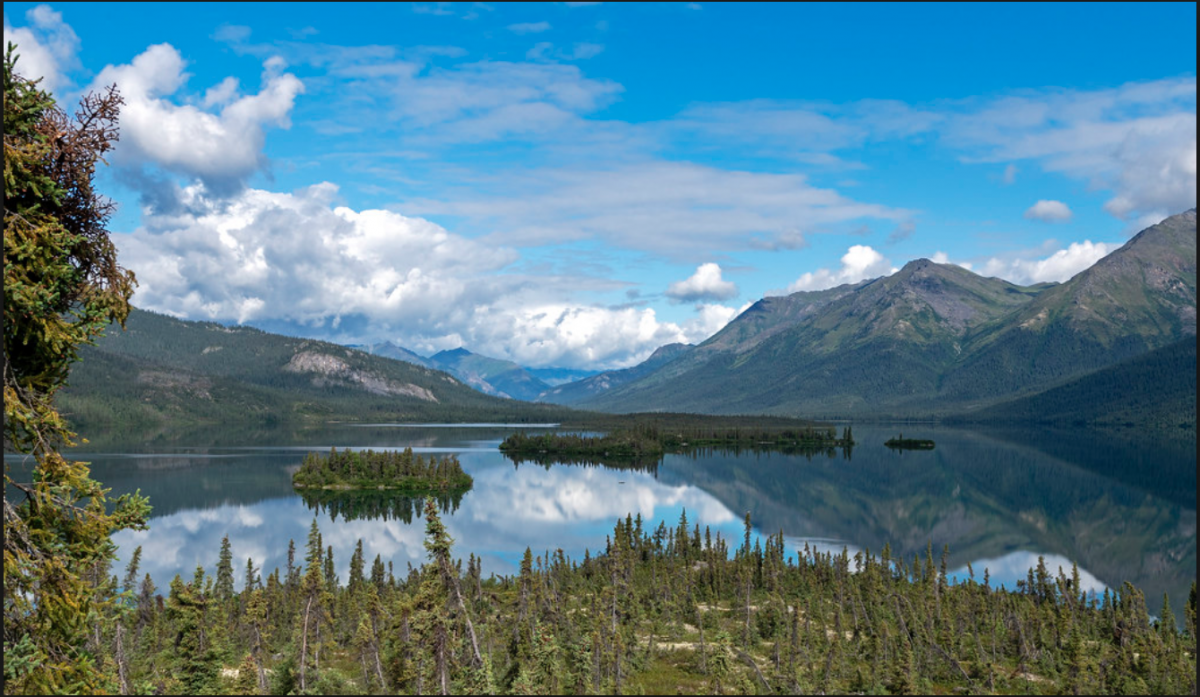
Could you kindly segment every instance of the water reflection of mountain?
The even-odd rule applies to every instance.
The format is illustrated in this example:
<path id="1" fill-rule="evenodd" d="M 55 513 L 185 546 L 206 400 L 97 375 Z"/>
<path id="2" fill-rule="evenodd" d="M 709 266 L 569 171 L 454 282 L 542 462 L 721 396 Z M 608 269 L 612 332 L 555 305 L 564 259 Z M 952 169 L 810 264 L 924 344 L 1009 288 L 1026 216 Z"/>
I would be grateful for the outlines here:
<path id="1" fill-rule="evenodd" d="M 177 429 L 151 428 L 133 432 L 109 431 L 83 434 L 89 438 L 88 450 L 95 452 L 113 452 L 164 451 L 179 446 L 194 448 L 237 446 L 305 446 L 327 449 L 331 446 L 372 447 L 376 449 L 392 447 L 462 448 L 464 444 L 485 443 L 492 448 L 504 437 L 519 428 L 528 432 L 546 431 L 544 426 L 515 425 L 506 427 L 432 426 L 417 424 L 297 424 L 285 423 L 272 427 L 251 424 L 240 428 L 237 424 L 208 425 Z"/>
<path id="2" fill-rule="evenodd" d="M 1041 431 L 985 432 L 905 425 L 904 435 L 937 440 L 936 451 L 890 452 L 881 444 L 897 430 L 855 425 L 858 444 L 849 460 L 841 452 L 796 454 L 710 450 L 668 456 L 661 463 L 626 463 L 616 468 L 629 474 L 603 477 L 594 469 L 527 462 L 514 473 L 495 447 L 513 428 L 428 428 L 334 425 L 316 429 L 237 434 L 218 430 L 104 445 L 93 442 L 71 456 L 93 462 L 94 476 L 117 495 L 140 489 L 154 505 L 152 531 L 136 544 L 162 543 L 166 556 L 182 549 L 180 539 L 198 540 L 196 529 L 179 539 L 170 516 L 205 530 L 233 514 L 223 506 L 243 507 L 239 514 L 270 524 L 246 523 L 244 545 L 275 537 L 285 550 L 288 535 L 302 539 L 310 519 L 300 515 L 286 533 L 272 510 L 305 511 L 289 479 L 309 449 L 324 452 L 330 447 L 416 447 L 457 451 L 468 473 L 481 476 L 473 493 L 462 501 L 468 515 L 452 519 L 476 550 L 508 550 L 497 531 L 507 540 L 520 539 L 538 524 L 546 524 L 541 541 L 553 549 L 566 535 L 581 549 L 603 538 L 611 519 L 648 501 L 632 482 L 639 480 L 694 515 L 698 498 L 736 518 L 749 509 L 756 526 L 765 534 L 781 530 L 793 538 L 836 540 L 877 551 L 885 541 L 908 557 L 924 551 L 926 543 L 949 544 L 954 567 L 1023 551 L 1071 558 L 1111 587 L 1129 579 L 1144 589 L 1153 606 L 1166 590 L 1179 604 L 1196 574 L 1195 443 L 1190 448 L 1089 434 Z M 315 501 L 360 536 L 411 528 L 414 503 L 371 501 L 335 503 Z M 216 555 L 221 532 L 215 529 L 204 553 Z M 266 560 L 273 552 L 266 546 L 245 553 Z M 18 482 L 25 464 L 9 462 Z M 420 530 L 414 530 L 414 548 L 420 556 Z M 369 525 L 389 515 L 393 524 Z"/>
<path id="3" fill-rule="evenodd" d="M 526 463 L 535 464 L 547 470 L 556 465 L 602 467 L 607 469 L 641 471 L 656 476 L 663 459 L 644 459 L 609 457 L 517 453 L 505 452 L 504 456 L 516 466 Z M 816 458 L 837 458 L 852 459 L 853 446 L 838 448 L 816 448 L 809 446 L 787 445 L 777 446 L 773 445 L 768 447 L 749 446 L 745 447 L 699 447 L 685 448 L 675 456 L 696 459 L 705 459 L 716 455 L 737 457 L 757 455 L 770 452 L 801 457 L 810 461 Z"/>
<path id="4" fill-rule="evenodd" d="M 790 536 L 838 539 L 877 550 L 886 542 L 907 557 L 922 552 L 931 540 L 935 548 L 949 544 L 952 564 L 997 557 L 1019 550 L 1036 550 L 1073 559 L 1113 587 L 1128 579 L 1145 590 L 1148 598 L 1159 598 L 1165 590 L 1177 601 L 1183 600 L 1196 573 L 1196 508 L 1154 496 L 1145 490 L 1076 465 L 1047 453 L 1027 432 L 1021 445 L 970 432 L 939 432 L 936 451 L 898 454 L 864 444 L 862 437 L 852 460 L 817 458 L 810 460 L 778 454 L 760 454 L 752 458 L 717 455 L 690 459 L 667 457 L 658 475 L 664 483 L 691 484 L 703 488 L 736 513 L 748 511 L 763 532 L 783 531 Z M 1179 462 L 1163 463 L 1165 472 L 1179 469 Z M 1156 478 L 1145 476 L 1133 481 L 1152 482 Z"/>
<path id="5" fill-rule="evenodd" d="M 70 453 L 73 458 L 91 463 L 92 476 L 110 489 L 110 498 L 139 490 L 150 499 L 153 517 L 160 517 L 184 510 L 213 508 L 225 505 L 251 505 L 264 500 L 293 496 L 290 474 L 300 463 L 304 455 L 303 451 L 276 453 L 248 454 L 244 452 L 200 452 L 163 453 L 152 455 L 132 455 L 124 453 Z M 13 477 L 19 481 L 28 475 L 29 468 L 13 466 Z"/>
<path id="6" fill-rule="evenodd" d="M 1071 463 L 1191 509 L 1196 509 L 1196 439 L 1182 434 L 1172 437 L 1145 438 L 1131 431 L 1055 430 L 1034 431 L 1033 447 L 1051 457 Z M 981 433 L 1006 443 L 1019 445 L 1030 441 L 1029 429 L 990 429 Z"/>
<path id="7" fill-rule="evenodd" d="M 298 492 L 308 508 L 319 514 L 327 512 L 335 523 L 339 517 L 347 521 L 360 520 L 397 520 L 410 525 L 414 519 L 420 519 L 424 504 L 424 497 L 403 496 L 395 492 L 371 490 L 321 490 L 308 489 Z M 451 514 L 458 511 L 464 492 L 434 495 L 441 514 Z"/>

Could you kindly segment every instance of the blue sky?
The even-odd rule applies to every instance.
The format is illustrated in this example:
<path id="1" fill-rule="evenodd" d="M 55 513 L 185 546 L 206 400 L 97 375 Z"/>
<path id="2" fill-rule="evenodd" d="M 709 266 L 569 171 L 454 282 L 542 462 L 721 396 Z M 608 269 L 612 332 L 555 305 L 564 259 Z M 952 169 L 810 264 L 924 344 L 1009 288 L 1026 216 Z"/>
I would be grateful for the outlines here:
<path id="1" fill-rule="evenodd" d="M 460 346 L 534 366 L 605 368 L 635 364 L 665 342 L 702 341 L 763 295 L 818 289 L 886 274 L 921 256 L 1021 283 L 1066 280 L 1162 217 L 1196 206 L 1196 11 L 1194 3 L 1029 5 L 605 4 L 54 4 L 9 3 L 4 6 L 5 37 L 19 44 L 19 72 L 38 77 L 66 104 L 91 88 L 116 83 L 125 99 L 119 144 L 99 176 L 101 188 L 121 206 L 110 225 L 123 261 L 140 279 L 135 305 L 183 317 L 245 323 L 276 331 L 353 343 L 390 340 L 423 353 Z"/>

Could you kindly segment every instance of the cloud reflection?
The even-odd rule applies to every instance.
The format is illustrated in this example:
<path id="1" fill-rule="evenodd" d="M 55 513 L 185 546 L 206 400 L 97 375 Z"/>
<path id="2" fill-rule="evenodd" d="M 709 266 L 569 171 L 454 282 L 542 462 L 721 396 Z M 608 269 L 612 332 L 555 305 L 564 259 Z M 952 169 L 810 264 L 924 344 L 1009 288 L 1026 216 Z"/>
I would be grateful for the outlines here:
<path id="1" fill-rule="evenodd" d="M 995 588 L 1003 587 L 1009 590 L 1016 590 L 1016 582 L 1027 578 L 1028 571 L 1037 566 L 1039 555 L 1043 558 L 1045 566 L 1052 578 L 1056 578 L 1061 571 L 1067 578 L 1071 577 L 1072 562 L 1065 557 L 1055 554 L 1041 554 L 1032 551 L 1018 550 L 998 558 L 982 559 L 971 563 L 976 580 L 982 582 L 984 571 L 988 572 L 990 585 Z M 1097 595 L 1101 595 L 1108 586 L 1093 575 L 1081 567 L 1079 573 L 1081 588 Z M 957 577 L 959 583 L 967 580 L 970 571 L 964 566 L 947 572 L 948 577 Z"/>
<path id="2" fill-rule="evenodd" d="M 463 497 L 459 511 L 442 514 L 448 531 L 455 540 L 455 554 L 481 556 L 484 574 L 515 574 L 526 546 L 540 553 L 561 548 L 570 558 L 581 559 L 585 550 L 602 550 L 617 518 L 641 514 L 646 530 L 653 531 L 661 523 L 674 527 L 685 509 L 690 520 L 728 539 L 741 534 L 739 519 L 713 496 L 694 486 L 661 484 L 652 474 L 591 467 L 556 466 L 549 469 L 531 465 L 515 468 L 497 452 L 460 452 L 464 468 L 475 477 L 474 489 Z M 339 581 L 347 582 L 351 554 L 361 538 L 368 566 L 376 555 L 392 563 L 397 577 L 425 560 L 424 520 L 376 519 L 334 520 L 326 508 L 314 513 L 298 495 L 238 505 L 223 504 L 211 508 L 182 510 L 152 519 L 150 531 L 121 531 L 112 537 L 120 549 L 114 570 L 120 569 L 138 544 L 143 547 L 141 573 L 150 573 L 156 585 L 163 590 L 175 574 L 189 576 L 198 564 L 214 574 L 222 537 L 230 536 L 238 589 L 242 587 L 247 556 L 267 575 L 276 568 L 285 569 L 289 538 L 296 542 L 296 564 L 302 564 L 309 529 L 315 514 L 326 547 L 332 546 Z"/>

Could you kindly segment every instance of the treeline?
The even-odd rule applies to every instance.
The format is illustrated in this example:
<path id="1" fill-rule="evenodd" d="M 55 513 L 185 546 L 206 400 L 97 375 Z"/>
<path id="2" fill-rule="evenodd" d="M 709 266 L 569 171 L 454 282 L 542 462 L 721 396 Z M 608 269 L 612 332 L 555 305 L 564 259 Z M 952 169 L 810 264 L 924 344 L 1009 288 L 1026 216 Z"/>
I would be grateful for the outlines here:
<path id="1" fill-rule="evenodd" d="M 644 420 L 631 426 L 621 427 L 606 435 L 590 435 L 574 433 L 512 434 L 500 444 L 499 449 L 508 456 L 538 456 L 561 457 L 576 461 L 587 458 L 621 460 L 625 459 L 646 460 L 659 458 L 664 452 L 685 452 L 699 448 L 709 448 L 808 449 L 816 451 L 838 447 L 851 448 L 854 444 L 851 426 L 844 427 L 840 438 L 835 427 L 809 425 L 798 427 L 729 426 L 716 422 L 666 428 Z"/>
<path id="2" fill-rule="evenodd" d="M 121 582 L 101 566 L 90 573 L 94 593 L 120 599 L 109 613 L 89 618 L 89 649 L 113 693 L 337 694 L 776 693 L 950 693 L 1195 694 L 1196 601 L 1194 583 L 1181 633 L 1166 601 L 1153 622 L 1141 592 L 1129 584 L 1097 598 L 1081 588 L 1078 570 L 1052 572 L 1041 561 L 1013 591 L 991 588 L 987 569 L 953 585 L 946 571 L 946 549 L 937 563 L 931 549 L 909 561 L 892 557 L 890 551 L 831 554 L 805 548 L 799 558 L 785 554 L 783 535 L 752 540 L 749 517 L 741 545 L 731 555 L 727 541 L 681 516 L 677 525 L 646 529 L 641 517 L 619 520 L 602 553 L 572 560 L 560 550 L 535 555 L 527 549 L 516 577 L 484 577 L 477 557 L 456 561 L 435 501 L 425 503 L 427 562 L 399 573 L 379 558 L 368 564 L 360 541 L 353 551 L 345 583 L 334 574 L 334 549 L 325 545 L 314 519 L 301 566 L 290 544 L 287 566 L 262 578 L 252 559 L 246 560 L 241 592 L 235 592 L 235 570 L 228 539 L 223 541 L 214 578 L 199 567 L 190 581 L 175 577 L 164 598 L 147 574 L 138 584 L 140 549 L 134 553 Z"/>
<path id="3" fill-rule="evenodd" d="M 547 433 L 531 435 L 523 432 L 517 432 L 507 437 L 499 446 L 501 452 L 507 454 L 539 454 L 557 457 L 602 457 L 620 459 L 657 459 L 664 451 L 663 443 L 656 431 L 649 429 L 640 429 L 633 431 L 621 431 L 600 436 L 592 436 L 569 433 Z"/>
<path id="4" fill-rule="evenodd" d="M 291 479 L 295 488 L 321 488 L 352 489 L 365 488 L 398 490 L 411 492 L 464 491 L 472 487 L 473 479 L 463 471 L 456 455 L 450 454 L 440 459 L 432 456 L 427 460 L 419 454 L 415 455 L 410 447 L 400 451 L 356 451 L 345 449 L 339 452 L 335 447 L 325 456 L 309 452 Z"/>

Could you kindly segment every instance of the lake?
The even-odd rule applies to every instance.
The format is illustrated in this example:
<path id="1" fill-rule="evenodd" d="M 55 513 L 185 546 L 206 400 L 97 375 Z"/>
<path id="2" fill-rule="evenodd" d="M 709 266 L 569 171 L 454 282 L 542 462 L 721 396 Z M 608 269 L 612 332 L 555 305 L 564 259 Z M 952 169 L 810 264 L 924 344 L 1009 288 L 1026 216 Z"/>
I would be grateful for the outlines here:
<path id="1" fill-rule="evenodd" d="M 355 497 L 299 496 L 289 479 L 307 452 L 347 448 L 412 448 L 417 453 L 455 453 L 475 482 L 473 490 L 445 503 L 444 521 L 455 541 L 454 554 L 481 556 L 484 574 L 515 574 L 527 546 L 537 554 L 561 549 L 572 559 L 603 549 L 618 517 L 640 514 L 647 529 L 676 525 L 682 515 L 739 546 L 747 510 L 757 535 L 783 533 L 790 552 L 880 550 L 885 543 L 909 560 L 932 544 L 935 565 L 948 544 L 950 574 L 965 579 L 969 564 L 978 581 L 987 569 L 993 585 L 1012 587 L 1042 555 L 1052 572 L 1078 564 L 1083 584 L 1098 593 L 1130 580 L 1145 592 L 1149 610 L 1156 614 L 1167 591 L 1178 619 L 1196 573 L 1196 464 L 1194 440 L 1158 442 L 1095 432 L 972 430 L 907 424 L 903 426 L 854 425 L 857 444 L 849 455 L 709 452 L 667 456 L 658 465 L 625 470 L 600 466 L 516 464 L 497 451 L 498 442 L 517 428 L 544 432 L 546 426 L 333 424 L 300 430 L 207 430 L 136 437 L 123 434 L 89 434 L 94 442 L 72 450 L 71 457 L 92 463 L 93 476 L 118 495 L 140 489 L 154 507 L 149 531 L 116 533 L 120 559 L 112 569 L 119 577 L 133 548 L 143 546 L 142 566 L 163 593 L 176 573 L 189 579 L 198 564 L 214 574 L 222 536 L 230 536 L 239 588 L 248 556 L 265 572 L 285 566 L 289 538 L 295 540 L 300 560 L 313 517 L 334 553 L 338 576 L 344 583 L 354 545 L 361 538 L 368 565 L 379 554 L 400 576 L 426 559 L 418 501 L 380 494 Z M 902 431 L 909 437 L 935 439 L 934 451 L 891 451 L 882 442 Z M 6 457 L 19 482 L 29 471 L 21 459 Z"/>

